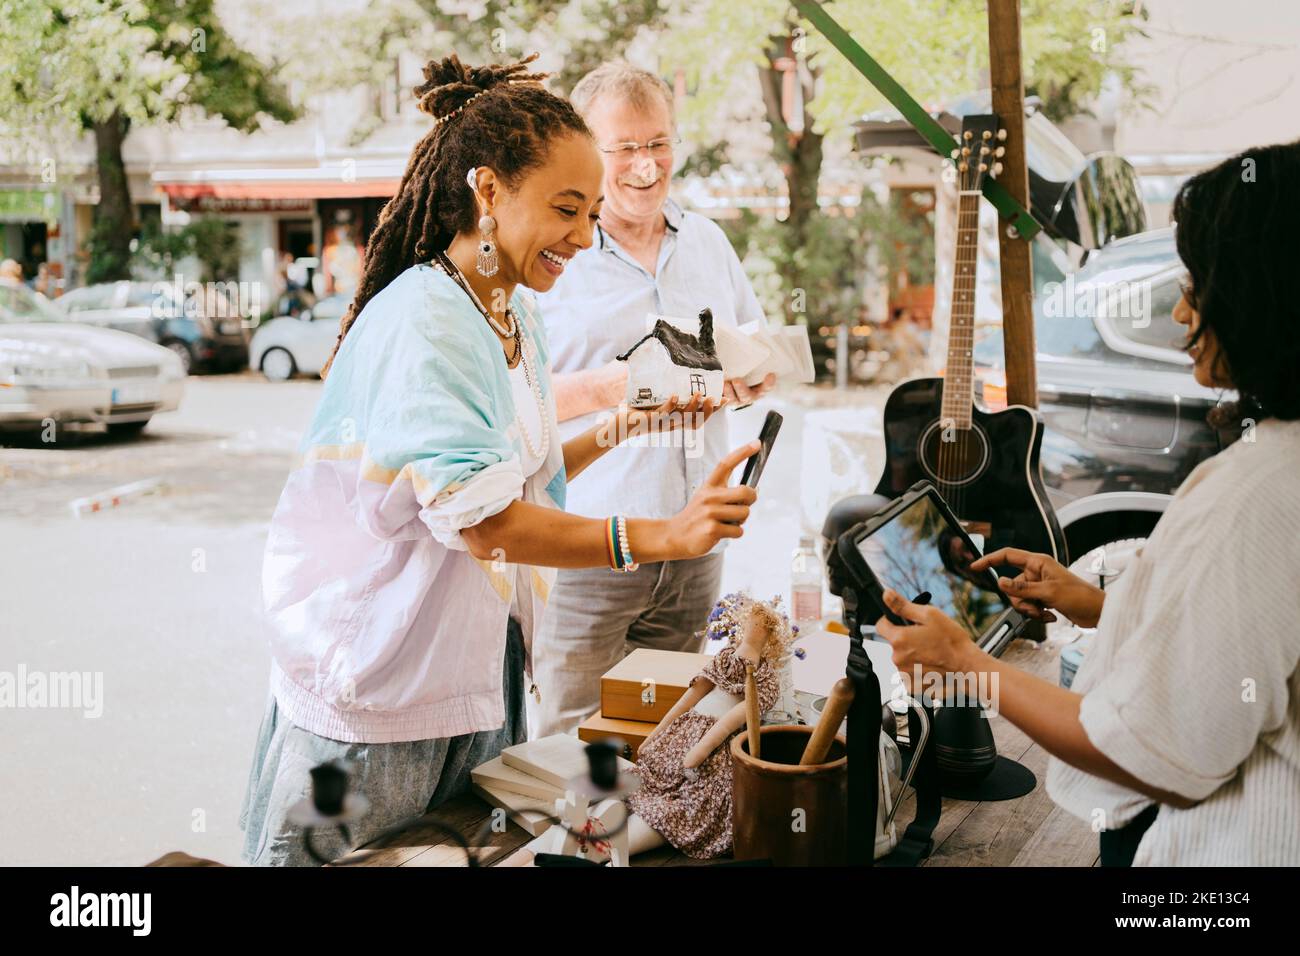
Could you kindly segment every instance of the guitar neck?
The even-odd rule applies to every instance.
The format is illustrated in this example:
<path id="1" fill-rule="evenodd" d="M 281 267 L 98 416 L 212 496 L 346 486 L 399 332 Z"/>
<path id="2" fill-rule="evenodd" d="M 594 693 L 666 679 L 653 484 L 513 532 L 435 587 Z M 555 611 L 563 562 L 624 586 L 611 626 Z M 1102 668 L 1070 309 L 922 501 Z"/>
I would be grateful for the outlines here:
<path id="1" fill-rule="evenodd" d="M 966 429 L 971 427 L 973 400 L 973 354 L 975 298 L 978 252 L 980 193 L 972 189 L 959 192 L 955 255 L 946 369 L 942 391 L 942 419 L 953 423 L 957 428 Z"/>

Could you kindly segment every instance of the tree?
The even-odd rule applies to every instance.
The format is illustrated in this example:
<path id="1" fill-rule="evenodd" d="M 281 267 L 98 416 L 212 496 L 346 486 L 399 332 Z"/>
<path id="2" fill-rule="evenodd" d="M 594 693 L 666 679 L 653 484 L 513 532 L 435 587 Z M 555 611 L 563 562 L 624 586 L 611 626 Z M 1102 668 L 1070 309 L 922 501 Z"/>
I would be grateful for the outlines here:
<path id="1" fill-rule="evenodd" d="M 818 216 L 819 179 L 827 145 L 849 137 L 853 120 L 890 105 L 819 33 L 801 19 L 788 0 L 672 0 L 669 29 L 660 40 L 661 70 L 689 70 L 698 89 L 684 119 L 696 137 L 709 141 L 708 130 L 734 107 L 736 75 L 754 76 L 759 86 L 774 159 L 781 172 L 789 202 L 780 237 L 778 265 L 784 280 L 787 320 L 796 320 L 797 289 L 809 290 L 810 270 L 826 271 L 825 264 L 809 262 L 812 223 Z M 987 86 L 988 40 L 986 3 L 976 0 L 874 0 L 870 3 L 826 3 L 828 10 L 854 38 L 924 105 Z M 1028 92 L 1044 97 L 1048 114 L 1058 118 L 1079 112 L 1111 75 L 1139 97 L 1144 91 L 1135 68 L 1123 58 L 1123 42 L 1139 30 L 1141 19 L 1131 2 L 1098 3 L 1093 0 L 1022 0 L 1023 64 Z M 785 89 L 792 84 L 798 91 L 802 115 L 787 115 Z"/>
<path id="2" fill-rule="evenodd" d="M 798 303 L 860 263 L 824 262 L 824 256 L 852 256 L 854 245 L 828 241 L 847 224 L 823 222 L 818 203 L 821 170 L 829 147 L 844 151 L 854 119 L 888 104 L 797 12 L 788 0 L 493 0 L 472 8 L 461 0 L 375 0 L 362 9 L 341 12 L 305 31 L 283 18 L 273 32 L 291 45 L 280 47 L 285 71 L 314 90 L 391 81 L 394 61 L 405 51 L 432 58 L 455 50 L 466 60 L 505 60 L 539 49 L 561 65 L 553 87 L 565 94 L 583 73 L 638 46 L 658 56 L 658 72 L 667 78 L 682 73 L 692 93 L 679 120 L 696 149 L 686 169 L 706 174 L 726 162 L 737 126 L 765 125 L 774 167 L 790 204 L 777 229 L 763 231 L 784 290 L 780 301 L 788 321 L 797 321 Z M 827 5 L 836 17 L 916 98 L 929 104 L 986 85 L 987 45 L 986 4 L 980 0 L 877 0 Z M 1024 63 L 1029 91 L 1044 96 L 1050 116 L 1077 113 L 1112 74 L 1131 91 L 1138 89 L 1135 69 L 1122 58 L 1123 43 L 1141 24 L 1129 1 L 1023 0 Z M 333 40 L 340 34 L 354 39 L 342 52 Z M 355 130 L 361 139 L 374 127 L 362 121 Z M 272 17 L 273 0 L 258 0 Z"/>
<path id="3" fill-rule="evenodd" d="M 0 76 L 0 108 L 10 128 L 35 138 L 55 138 L 61 125 L 93 134 L 99 194 L 87 280 L 93 282 L 128 277 L 134 222 L 122 147 L 132 125 L 170 122 L 199 113 L 219 117 L 243 133 L 255 129 L 267 118 L 287 122 L 299 115 L 283 87 L 264 65 L 239 47 L 220 25 L 210 0 L 5 0 L 0 18 L 7 22 L 0 44 L 0 60 L 11 65 Z"/>

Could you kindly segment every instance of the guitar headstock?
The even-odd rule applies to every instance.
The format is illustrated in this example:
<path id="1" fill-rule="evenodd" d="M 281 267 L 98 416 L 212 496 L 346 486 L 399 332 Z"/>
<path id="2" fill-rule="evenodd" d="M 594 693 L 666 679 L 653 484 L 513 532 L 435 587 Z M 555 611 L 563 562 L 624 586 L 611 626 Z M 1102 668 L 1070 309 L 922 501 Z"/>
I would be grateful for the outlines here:
<path id="1" fill-rule="evenodd" d="M 964 116 L 959 140 L 961 145 L 952 151 L 951 157 L 956 167 L 960 191 L 981 191 L 985 177 L 994 178 L 1001 172 L 1002 164 L 999 160 L 1005 153 L 1005 148 L 1001 145 L 1006 139 L 1006 130 L 999 127 L 998 117 L 994 113 Z"/>

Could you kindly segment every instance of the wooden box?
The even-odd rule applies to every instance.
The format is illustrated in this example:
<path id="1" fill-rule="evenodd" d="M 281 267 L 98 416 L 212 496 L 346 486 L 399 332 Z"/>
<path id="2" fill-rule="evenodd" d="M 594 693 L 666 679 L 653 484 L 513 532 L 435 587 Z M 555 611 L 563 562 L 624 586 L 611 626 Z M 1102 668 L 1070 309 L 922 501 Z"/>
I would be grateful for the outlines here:
<path id="1" fill-rule="evenodd" d="M 601 681 L 601 715 L 606 718 L 657 724 L 684 694 L 690 682 L 710 661 L 709 655 L 698 653 L 663 651 L 640 648 L 633 651 L 604 675 Z"/>
<path id="2" fill-rule="evenodd" d="M 585 720 L 578 728 L 578 739 L 588 743 L 615 738 L 622 740 L 627 747 L 621 755 L 627 760 L 636 760 L 641 744 L 657 724 L 653 722 L 632 721 L 605 717 L 598 712 Z"/>

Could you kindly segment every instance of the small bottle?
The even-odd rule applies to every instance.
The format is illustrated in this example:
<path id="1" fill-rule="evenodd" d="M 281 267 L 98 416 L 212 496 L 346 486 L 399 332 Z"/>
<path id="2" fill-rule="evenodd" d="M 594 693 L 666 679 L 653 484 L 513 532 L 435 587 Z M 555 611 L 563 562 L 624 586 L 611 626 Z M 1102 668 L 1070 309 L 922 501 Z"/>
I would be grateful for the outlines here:
<path id="1" fill-rule="evenodd" d="M 791 620 L 803 630 L 806 626 L 820 624 L 822 614 L 823 573 L 814 538 L 810 536 L 801 536 L 798 548 L 793 552 L 791 586 Z"/>

